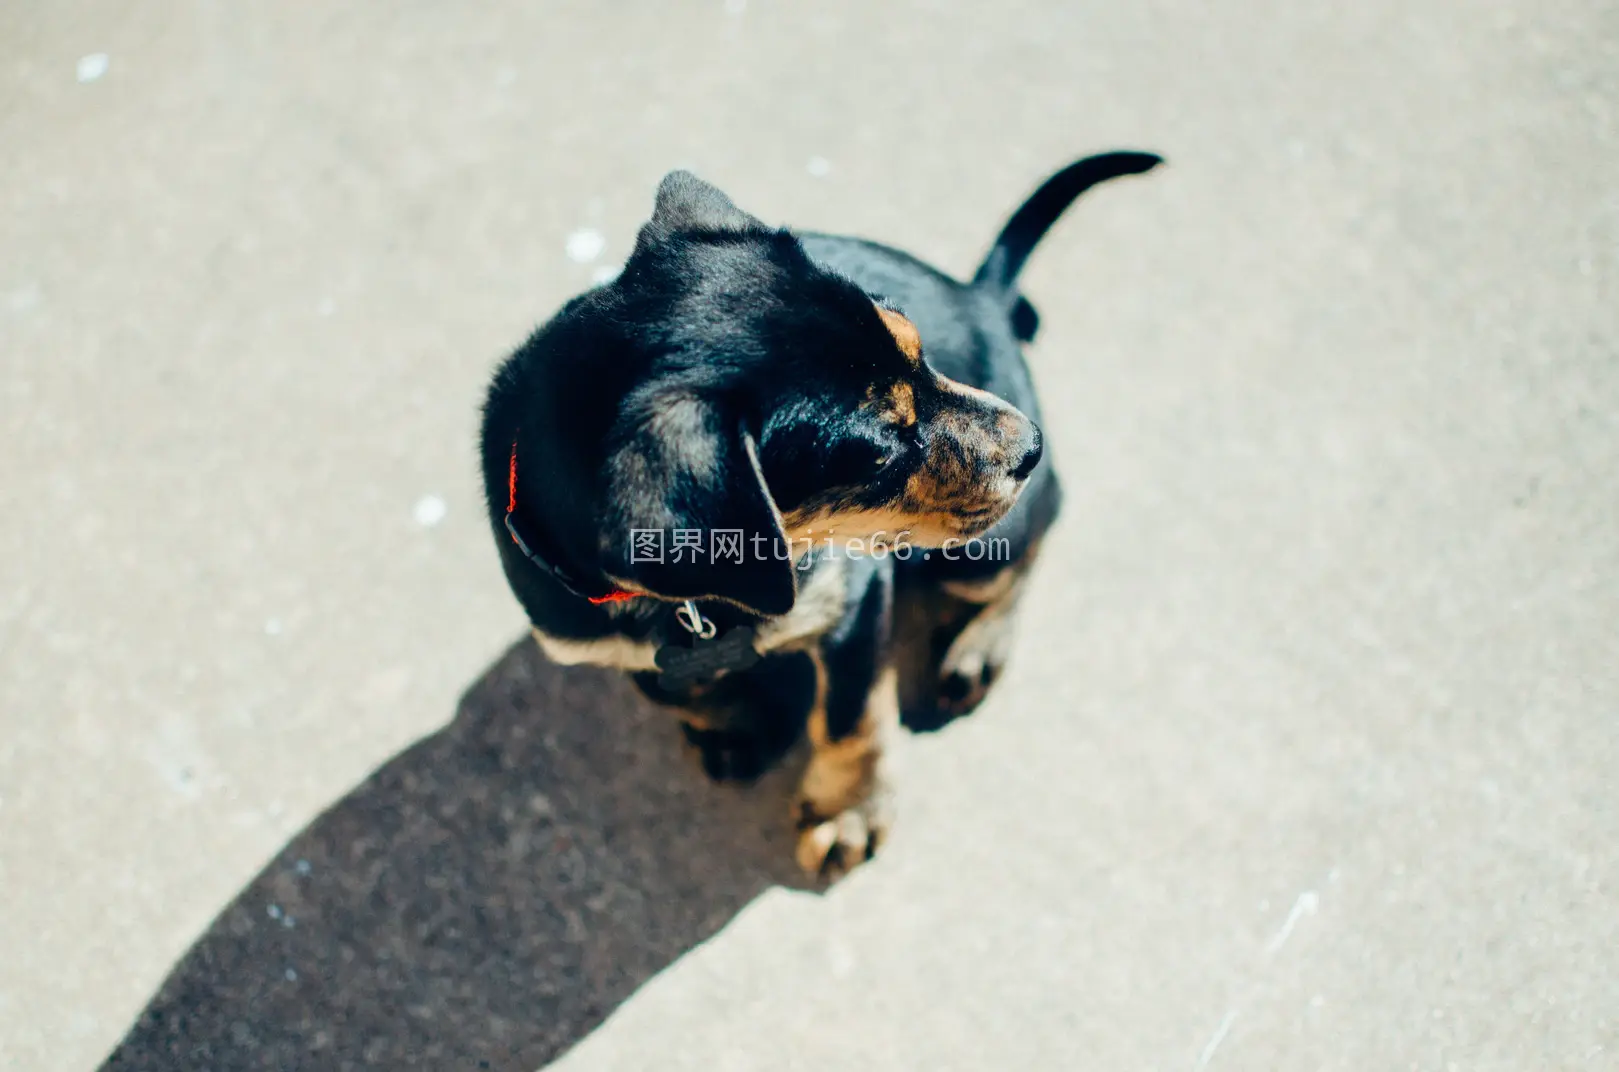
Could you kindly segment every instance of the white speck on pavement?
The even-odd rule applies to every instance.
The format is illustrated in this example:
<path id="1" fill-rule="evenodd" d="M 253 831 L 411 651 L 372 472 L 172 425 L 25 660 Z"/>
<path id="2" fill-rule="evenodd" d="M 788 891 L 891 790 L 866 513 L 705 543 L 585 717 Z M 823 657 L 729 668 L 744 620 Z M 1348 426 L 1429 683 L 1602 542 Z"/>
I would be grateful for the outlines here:
<path id="1" fill-rule="evenodd" d="M 576 263 L 588 263 L 596 259 L 602 252 L 605 247 L 605 239 L 601 233 L 591 228 L 581 228 L 571 233 L 568 237 L 566 243 L 567 256 Z"/>
<path id="2" fill-rule="evenodd" d="M 443 521 L 447 513 L 447 503 L 442 497 L 432 494 L 427 494 L 418 499 L 413 508 L 413 515 L 417 524 L 425 528 L 431 528 Z"/>
<path id="3" fill-rule="evenodd" d="M 78 60 L 76 67 L 77 80 L 81 83 L 88 83 L 96 81 L 105 75 L 110 65 L 110 57 L 105 53 L 99 53 L 86 54 Z"/>

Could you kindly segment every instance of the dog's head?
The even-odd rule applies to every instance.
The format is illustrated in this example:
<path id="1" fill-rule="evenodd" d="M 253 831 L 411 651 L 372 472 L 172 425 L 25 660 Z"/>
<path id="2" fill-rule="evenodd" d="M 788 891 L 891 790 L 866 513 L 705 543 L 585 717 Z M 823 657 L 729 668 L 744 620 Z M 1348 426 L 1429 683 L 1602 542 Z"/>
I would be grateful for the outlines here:
<path id="1" fill-rule="evenodd" d="M 918 330 L 901 312 L 812 262 L 795 238 L 739 210 L 725 195 L 686 172 L 674 172 L 661 182 L 655 209 L 620 277 L 561 313 L 580 322 L 556 339 L 596 337 L 588 353 L 553 352 L 545 389 L 578 394 L 552 403 L 576 429 L 583 413 L 600 413 L 595 444 L 567 452 L 595 469 L 580 478 L 590 489 L 600 572 L 620 587 L 668 599 L 719 598 L 765 615 L 784 614 L 795 601 L 795 573 L 788 549 L 807 541 L 904 540 L 923 548 L 982 534 L 1009 510 L 1041 455 L 1041 434 L 1029 418 L 997 397 L 940 376 L 927 363 Z M 631 539 L 635 531 L 658 533 L 663 551 L 655 557 Z M 701 549 L 675 558 L 680 531 L 700 533 Z M 716 532 L 741 542 L 742 555 L 716 554 Z"/>

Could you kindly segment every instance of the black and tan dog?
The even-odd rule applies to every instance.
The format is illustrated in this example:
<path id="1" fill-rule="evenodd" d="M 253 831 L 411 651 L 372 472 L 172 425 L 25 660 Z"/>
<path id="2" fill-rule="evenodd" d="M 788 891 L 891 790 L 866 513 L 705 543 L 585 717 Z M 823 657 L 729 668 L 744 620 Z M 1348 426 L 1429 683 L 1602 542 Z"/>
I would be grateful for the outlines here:
<path id="1" fill-rule="evenodd" d="M 676 707 L 711 776 L 750 778 L 783 754 L 807 727 L 813 750 L 796 805 L 800 864 L 812 871 L 840 871 L 873 854 L 889 820 L 882 740 L 902 714 L 895 621 L 921 622 L 920 660 L 906 665 L 906 723 L 928 729 L 974 708 L 1003 663 L 1022 583 L 1060 503 L 1058 482 L 1043 458 L 1037 401 L 1021 351 L 1038 321 L 1014 283 L 1031 249 L 1077 195 L 1096 183 L 1156 166 L 1151 154 L 1113 153 L 1081 160 L 1053 176 L 1014 214 L 971 283 L 961 284 L 900 251 L 860 240 L 771 229 L 688 172 L 666 176 L 632 254 L 618 278 L 572 300 L 498 369 L 486 402 L 481 448 L 490 513 L 506 576 L 551 659 L 624 668 L 653 699 Z"/>

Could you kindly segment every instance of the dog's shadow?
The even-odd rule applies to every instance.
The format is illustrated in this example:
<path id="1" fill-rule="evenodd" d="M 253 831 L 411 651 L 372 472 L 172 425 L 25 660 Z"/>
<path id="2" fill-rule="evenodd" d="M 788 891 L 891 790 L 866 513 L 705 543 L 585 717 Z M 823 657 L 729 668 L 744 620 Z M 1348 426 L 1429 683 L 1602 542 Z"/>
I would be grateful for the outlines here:
<path id="1" fill-rule="evenodd" d="M 178 964 L 104 1067 L 110 1069 L 483 1068 L 529 1072 L 551 1061 L 598 1025 L 645 981 L 716 932 L 768 886 L 802 884 L 794 866 L 788 804 L 794 783 L 791 761 L 748 790 L 716 786 L 680 755 L 675 719 L 644 700 L 620 673 L 550 664 L 527 639 L 511 648 L 466 694 L 452 724 L 393 759 L 299 834 L 242 892 Z"/>

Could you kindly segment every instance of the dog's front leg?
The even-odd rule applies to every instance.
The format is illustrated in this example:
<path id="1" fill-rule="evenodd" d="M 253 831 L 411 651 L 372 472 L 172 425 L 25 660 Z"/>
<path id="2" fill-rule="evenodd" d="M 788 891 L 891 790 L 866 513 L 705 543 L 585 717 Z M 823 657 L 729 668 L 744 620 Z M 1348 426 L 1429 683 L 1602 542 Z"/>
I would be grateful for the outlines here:
<path id="1" fill-rule="evenodd" d="M 799 831 L 797 859 L 806 872 L 835 876 L 874 856 L 892 820 L 892 800 L 884 769 L 886 746 L 899 721 L 897 675 L 887 656 L 890 610 L 887 586 L 871 586 L 852 620 L 828 636 L 815 654 L 817 688 L 808 728 L 813 751 L 793 810 Z"/>

